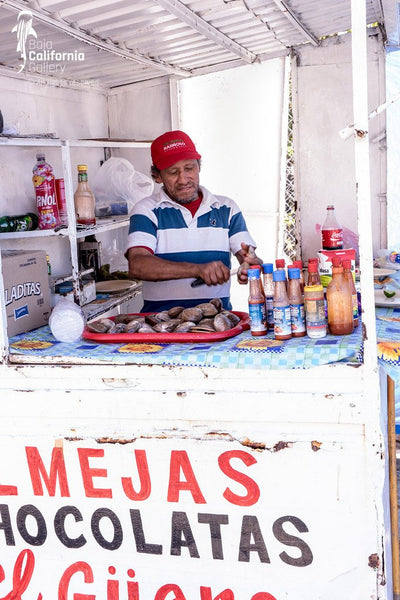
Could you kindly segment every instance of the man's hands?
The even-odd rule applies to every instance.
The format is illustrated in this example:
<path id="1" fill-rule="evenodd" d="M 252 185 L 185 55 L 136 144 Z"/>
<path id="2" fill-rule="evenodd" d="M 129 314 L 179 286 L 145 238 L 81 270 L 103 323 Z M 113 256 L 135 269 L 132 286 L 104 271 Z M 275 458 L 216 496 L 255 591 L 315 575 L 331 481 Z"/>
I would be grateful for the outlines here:
<path id="1" fill-rule="evenodd" d="M 161 281 L 185 278 L 201 278 L 205 284 L 211 286 L 224 283 L 230 279 L 230 269 L 220 261 L 212 261 L 208 263 L 200 264 L 185 262 L 176 262 L 163 259 L 155 256 L 147 249 L 141 247 L 129 248 L 128 256 L 130 277 L 141 280 L 150 281 Z"/>
<path id="2" fill-rule="evenodd" d="M 247 272 L 251 265 L 261 265 L 263 260 L 256 256 L 254 248 L 242 242 L 241 246 L 241 250 L 236 254 L 236 256 L 240 264 L 240 266 L 237 274 L 238 282 L 243 285 L 248 283 L 248 279 Z"/>
<path id="3" fill-rule="evenodd" d="M 230 278 L 230 270 L 225 264 L 220 261 L 213 261 L 211 262 L 197 265 L 200 273 L 199 276 L 204 282 L 204 283 L 209 286 L 226 283 Z"/>

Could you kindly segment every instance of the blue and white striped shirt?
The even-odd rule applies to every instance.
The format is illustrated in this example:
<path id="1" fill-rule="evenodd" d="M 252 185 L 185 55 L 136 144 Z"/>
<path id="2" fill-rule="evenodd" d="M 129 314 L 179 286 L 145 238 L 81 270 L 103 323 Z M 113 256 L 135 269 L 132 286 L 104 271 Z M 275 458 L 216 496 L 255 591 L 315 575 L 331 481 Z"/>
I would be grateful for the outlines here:
<path id="1" fill-rule="evenodd" d="M 135 205 L 130 220 L 127 248 L 142 246 L 151 249 L 155 256 L 172 261 L 185 261 L 199 264 L 219 260 L 231 269 L 231 253 L 236 254 L 241 248 L 242 242 L 255 247 L 255 243 L 248 232 L 244 218 L 238 206 L 233 200 L 226 197 L 213 195 L 205 188 L 200 186 L 203 199 L 194 217 L 188 209 L 169 198 L 162 188 L 155 191 L 152 196 L 138 201 Z M 166 309 L 173 306 L 192 306 L 219 296 L 225 308 L 230 309 L 230 280 L 222 285 L 191 287 L 194 278 L 153 282 L 143 281 L 142 291 L 144 301 L 143 312 L 152 312 Z"/>

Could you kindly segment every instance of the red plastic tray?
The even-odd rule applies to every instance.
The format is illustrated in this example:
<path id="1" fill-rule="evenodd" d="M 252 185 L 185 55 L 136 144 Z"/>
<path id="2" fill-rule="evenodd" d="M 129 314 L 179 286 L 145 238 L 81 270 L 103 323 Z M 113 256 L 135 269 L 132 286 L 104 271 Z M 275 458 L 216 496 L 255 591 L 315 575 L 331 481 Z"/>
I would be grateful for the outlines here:
<path id="1" fill-rule="evenodd" d="M 221 332 L 199 333 L 195 332 L 177 333 L 172 332 L 138 333 L 120 333 L 116 334 L 96 333 L 89 331 L 87 327 L 84 330 L 82 337 L 91 340 L 102 343 L 193 343 L 199 343 L 219 341 L 233 337 L 250 328 L 250 322 L 248 313 L 233 311 L 229 311 L 240 317 L 240 321 L 236 326 L 231 329 Z M 131 314 L 132 317 L 155 313 L 142 313 L 140 314 Z"/>

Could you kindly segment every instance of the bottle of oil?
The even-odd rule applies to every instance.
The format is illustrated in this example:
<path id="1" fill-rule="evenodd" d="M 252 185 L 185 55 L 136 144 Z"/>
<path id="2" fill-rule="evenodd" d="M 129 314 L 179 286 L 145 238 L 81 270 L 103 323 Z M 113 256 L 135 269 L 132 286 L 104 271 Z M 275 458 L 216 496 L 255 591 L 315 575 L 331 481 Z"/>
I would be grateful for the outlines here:
<path id="1" fill-rule="evenodd" d="M 95 211 L 95 198 L 93 193 L 90 189 L 88 182 L 87 165 L 78 165 L 78 184 L 74 195 L 74 199 L 76 218 L 78 224 L 89 226 L 93 226 L 96 224 Z"/>
<path id="2" fill-rule="evenodd" d="M 351 259 L 345 259 L 342 261 L 343 271 L 343 275 L 345 279 L 348 283 L 351 289 L 352 295 L 353 317 L 354 328 L 358 327 L 359 321 L 358 304 L 358 300 L 357 293 L 354 280 L 353 275 L 351 271 Z"/>
<path id="3" fill-rule="evenodd" d="M 332 257 L 332 278 L 326 290 L 328 321 L 329 332 L 333 335 L 346 335 L 352 333 L 354 328 L 353 315 L 352 292 L 350 287 L 343 275 L 343 266 L 339 257 Z"/>

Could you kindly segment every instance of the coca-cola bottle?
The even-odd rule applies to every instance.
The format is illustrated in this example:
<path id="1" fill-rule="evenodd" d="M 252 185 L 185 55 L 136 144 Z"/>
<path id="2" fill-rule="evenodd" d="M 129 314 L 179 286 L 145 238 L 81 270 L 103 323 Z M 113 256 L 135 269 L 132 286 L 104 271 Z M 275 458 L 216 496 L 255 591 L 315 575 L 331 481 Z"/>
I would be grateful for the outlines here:
<path id="1" fill-rule="evenodd" d="M 322 239 L 322 246 L 323 250 L 338 250 L 343 248 L 343 230 L 341 226 L 338 222 L 335 215 L 335 210 L 333 205 L 329 205 L 327 208 L 327 213 L 326 218 L 323 224 L 321 229 Z"/>
<path id="2" fill-rule="evenodd" d="M 53 229 L 59 225 L 60 221 L 55 186 L 55 180 L 52 167 L 46 162 L 44 153 L 36 154 L 37 162 L 33 169 L 33 175 L 32 180 L 34 185 L 36 198 L 37 207 L 39 218 L 39 229 Z"/>

